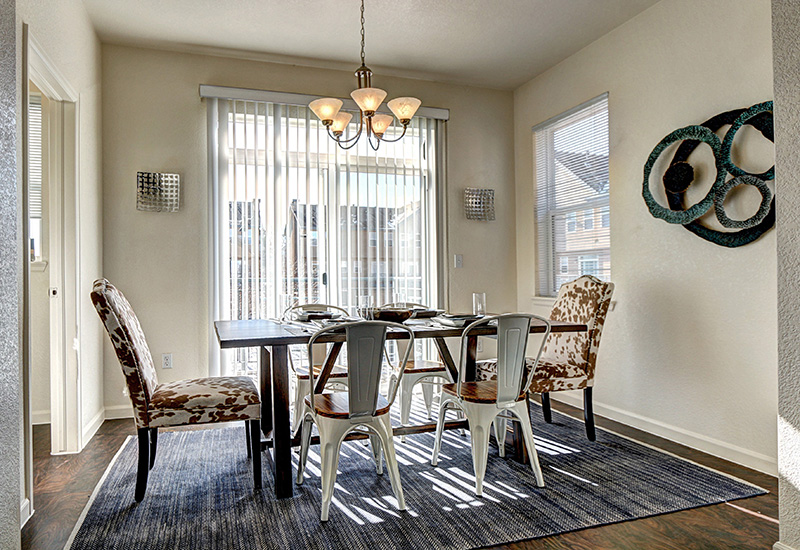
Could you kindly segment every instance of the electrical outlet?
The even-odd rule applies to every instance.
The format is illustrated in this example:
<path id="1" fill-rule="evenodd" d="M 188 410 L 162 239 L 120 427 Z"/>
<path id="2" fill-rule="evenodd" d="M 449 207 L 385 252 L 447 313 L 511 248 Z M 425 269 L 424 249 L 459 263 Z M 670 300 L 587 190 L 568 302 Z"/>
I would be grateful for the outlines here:
<path id="1" fill-rule="evenodd" d="M 163 354 L 162 355 L 162 369 L 172 369 L 173 367 L 173 362 L 172 353 L 165 353 Z"/>
<path id="2" fill-rule="evenodd" d="M 454 268 L 463 268 L 463 255 L 461 254 L 455 254 L 454 257 Z"/>
<path id="3" fill-rule="evenodd" d="M 477 341 L 477 352 L 479 353 L 483 351 L 483 342 L 481 338 L 478 338 Z"/>

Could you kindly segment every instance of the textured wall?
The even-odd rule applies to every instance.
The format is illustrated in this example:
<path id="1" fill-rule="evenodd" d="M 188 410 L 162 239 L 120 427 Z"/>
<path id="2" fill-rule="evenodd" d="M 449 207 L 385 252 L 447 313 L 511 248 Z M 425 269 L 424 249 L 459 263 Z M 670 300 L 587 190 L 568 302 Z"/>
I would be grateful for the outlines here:
<path id="1" fill-rule="evenodd" d="M 21 266 L 17 233 L 17 129 L 17 93 L 18 71 L 15 22 L 15 0 L 0 0 L 0 399 L 4 412 L 0 417 L 0 508 L 0 548 L 9 549 L 19 548 L 20 462 L 19 370 L 19 277 Z"/>
<path id="2" fill-rule="evenodd" d="M 777 345 L 776 231 L 770 231 L 758 241 L 738 249 L 726 249 L 704 241 L 680 227 L 652 218 L 641 197 L 643 166 L 653 147 L 667 134 L 680 127 L 701 122 L 720 112 L 772 99 L 772 56 L 769 0 L 663 0 L 515 91 L 517 210 L 517 243 L 519 308 L 547 312 L 535 307 L 534 172 L 532 126 L 602 93 L 609 92 L 610 152 L 611 269 L 617 307 L 609 314 L 599 355 L 595 393 L 599 413 L 768 472 L 776 473 Z M 768 141 L 749 129 L 737 136 L 734 158 L 746 168 L 764 170 L 772 166 L 774 149 Z M 742 219 L 756 211 L 758 194 L 748 191 L 732 195 L 725 203 L 733 207 L 733 216 Z M 691 157 L 695 165 L 707 164 L 711 156 L 706 146 Z M 706 170 L 699 186 L 710 185 L 711 170 Z M 748 29 L 732 38 L 725 29 Z M 657 188 L 655 175 L 650 187 Z"/>
<path id="3" fill-rule="evenodd" d="M 162 380 L 204 376 L 207 371 L 208 335 L 212 320 L 207 313 L 208 280 L 206 107 L 199 97 L 198 84 L 207 84 L 346 97 L 354 85 L 353 73 L 347 72 L 109 45 L 103 45 L 104 273 L 126 293 L 137 312 L 157 363 L 162 352 L 173 352 L 174 370 L 158 372 Z M 489 309 L 512 310 L 516 301 L 515 260 L 512 92 L 389 77 L 376 74 L 374 82 L 395 96 L 413 95 L 422 99 L 424 105 L 449 108 L 448 226 L 450 254 L 463 253 L 464 268 L 449 270 L 451 307 L 470 311 L 472 291 L 486 291 Z M 181 172 L 182 200 L 180 213 L 171 214 L 139 212 L 135 208 L 135 179 L 137 170 L 160 170 Z M 485 223 L 466 220 L 462 210 L 464 187 L 495 187 L 497 221 Z M 129 409 L 130 401 L 120 393 L 124 382 L 110 343 L 105 354 L 107 415 Z"/>
<path id="4" fill-rule="evenodd" d="M 800 187 L 797 182 L 800 171 L 800 158 L 797 153 L 800 148 L 800 43 L 800 12 L 796 0 L 772 0 L 775 105 L 776 125 L 776 182 L 778 190 L 778 303 L 779 335 L 779 416 L 778 420 L 780 491 L 779 489 L 780 541 L 791 548 L 800 549 L 800 332 L 800 229 Z"/>

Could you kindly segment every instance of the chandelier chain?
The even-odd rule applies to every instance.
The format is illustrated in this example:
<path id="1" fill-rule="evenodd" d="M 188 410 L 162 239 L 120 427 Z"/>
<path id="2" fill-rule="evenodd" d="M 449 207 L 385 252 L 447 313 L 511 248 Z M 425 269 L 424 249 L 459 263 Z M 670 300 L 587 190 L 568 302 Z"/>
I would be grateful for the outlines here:
<path id="1" fill-rule="evenodd" d="M 361 25 L 361 63 L 363 67 L 365 64 L 365 28 L 364 30 L 365 25 L 364 6 L 364 0 L 361 0 L 361 17 L 360 21 Z"/>

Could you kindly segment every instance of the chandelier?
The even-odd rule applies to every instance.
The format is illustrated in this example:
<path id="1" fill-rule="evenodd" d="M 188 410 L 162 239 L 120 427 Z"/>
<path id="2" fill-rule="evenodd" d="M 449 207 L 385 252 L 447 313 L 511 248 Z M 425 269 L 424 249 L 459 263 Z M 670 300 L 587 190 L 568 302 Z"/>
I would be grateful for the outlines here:
<path id="1" fill-rule="evenodd" d="M 309 107 L 320 120 L 327 129 L 329 135 L 342 149 L 349 149 L 357 143 L 362 134 L 366 133 L 368 142 L 373 150 L 377 150 L 381 142 L 395 142 L 402 139 L 413 116 L 421 104 L 419 99 L 412 97 L 399 97 L 388 101 L 387 106 L 403 127 L 402 135 L 394 139 L 387 139 L 383 136 L 392 124 L 394 116 L 376 112 L 387 95 L 386 91 L 371 86 L 372 71 L 365 64 L 364 0 L 361 0 L 361 65 L 355 72 L 359 87 L 350 94 L 359 108 L 359 126 L 356 134 L 348 138 L 343 136 L 353 116 L 351 113 L 340 111 L 343 103 L 339 98 L 322 98 L 310 102 Z"/>

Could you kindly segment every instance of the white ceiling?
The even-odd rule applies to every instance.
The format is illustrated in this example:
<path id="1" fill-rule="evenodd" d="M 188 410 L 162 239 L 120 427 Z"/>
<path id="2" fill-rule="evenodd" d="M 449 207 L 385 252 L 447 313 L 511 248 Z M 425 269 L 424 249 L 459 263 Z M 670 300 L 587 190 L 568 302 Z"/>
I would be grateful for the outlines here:
<path id="1" fill-rule="evenodd" d="M 377 76 L 387 74 L 512 90 L 574 53 L 657 2 L 653 0 L 366 0 L 366 60 Z M 83 0 L 101 41 L 182 50 L 228 49 L 270 60 L 322 67 L 356 69 L 360 60 L 360 0 Z"/>

